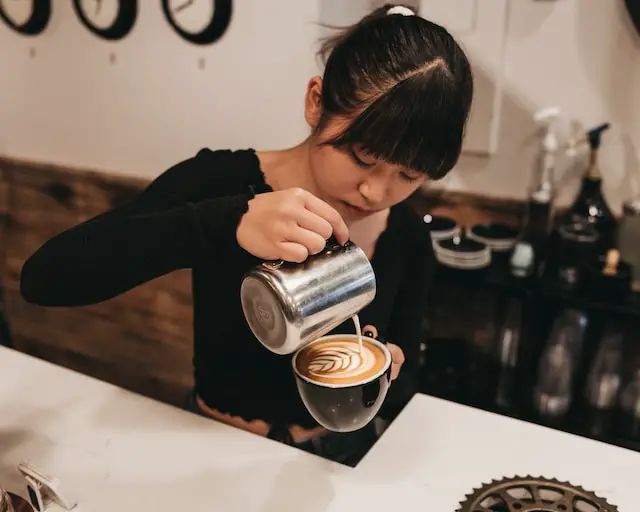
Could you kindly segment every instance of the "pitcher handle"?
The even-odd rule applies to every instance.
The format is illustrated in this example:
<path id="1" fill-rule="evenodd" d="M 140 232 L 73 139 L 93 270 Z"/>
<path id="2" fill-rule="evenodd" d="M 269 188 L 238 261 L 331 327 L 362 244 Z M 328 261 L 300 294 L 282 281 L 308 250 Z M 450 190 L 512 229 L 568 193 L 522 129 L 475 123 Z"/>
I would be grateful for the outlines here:
<path id="1" fill-rule="evenodd" d="M 333 234 L 329 239 L 327 239 L 325 247 L 323 251 L 325 253 L 331 252 L 339 249 L 346 246 L 351 242 L 349 241 L 345 244 L 343 245 L 339 243 Z"/>
<path id="2" fill-rule="evenodd" d="M 340 249 L 347 246 L 353 242 L 349 241 L 343 245 L 339 244 L 336 238 L 332 235 L 326 242 L 325 247 L 320 254 L 328 254 L 332 252 Z M 280 268 L 284 264 L 284 260 L 272 260 L 263 262 L 262 261 L 262 266 L 274 270 Z"/>

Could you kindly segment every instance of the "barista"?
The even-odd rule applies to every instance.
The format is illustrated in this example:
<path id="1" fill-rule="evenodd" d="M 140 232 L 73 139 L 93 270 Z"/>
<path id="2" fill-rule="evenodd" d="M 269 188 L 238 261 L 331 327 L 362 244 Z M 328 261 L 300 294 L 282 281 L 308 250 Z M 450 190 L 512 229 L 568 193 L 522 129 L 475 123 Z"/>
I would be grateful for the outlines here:
<path id="1" fill-rule="evenodd" d="M 299 447 L 338 462 L 354 465 L 366 452 L 376 437 L 372 426 L 350 434 L 327 433 L 312 419 L 299 398 L 288 358 L 268 352 L 252 335 L 242 311 L 238 290 L 244 273 L 263 259 L 300 262 L 322 250 L 332 233 L 341 243 L 350 238 L 367 253 L 377 277 L 377 298 L 360 313 L 361 322 L 391 342 L 396 379 L 379 414 L 391 420 L 415 393 L 422 320 L 434 258 L 429 234 L 404 200 L 428 180 L 443 178 L 458 160 L 473 93 L 472 73 L 466 55 L 446 30 L 401 6 L 385 5 L 324 43 L 321 52 L 327 64 L 323 76 L 312 77 L 306 86 L 303 116 L 310 127 L 308 137 L 293 147 L 273 151 L 205 149 L 166 170 L 132 201 L 54 236 L 26 261 L 21 273 L 21 293 L 28 302 L 49 307 L 83 306 L 111 299 L 139 285 L 179 269 L 191 269 L 193 281 L 195 389 L 188 405 L 195 412 Z M 354 332 L 350 322 L 337 328 L 334 332 Z"/>

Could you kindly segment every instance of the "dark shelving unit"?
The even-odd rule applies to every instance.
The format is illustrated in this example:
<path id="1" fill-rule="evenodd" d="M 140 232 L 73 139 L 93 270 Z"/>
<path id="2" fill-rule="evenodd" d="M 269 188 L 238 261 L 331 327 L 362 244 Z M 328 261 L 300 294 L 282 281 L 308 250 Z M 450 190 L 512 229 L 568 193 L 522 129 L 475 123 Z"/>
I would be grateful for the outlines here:
<path id="1" fill-rule="evenodd" d="M 453 269 L 439 265 L 435 272 L 432 299 L 432 311 L 427 312 L 425 322 L 427 351 L 422 376 L 421 389 L 424 393 L 470 406 L 630 449 L 640 451 L 640 443 L 620 437 L 616 432 L 617 414 L 608 418 L 591 418 L 585 408 L 583 397 L 587 371 L 598 347 L 604 326 L 609 322 L 617 322 L 627 334 L 625 350 L 637 351 L 636 365 L 640 354 L 632 333 L 640 333 L 640 293 L 630 293 L 625 296 L 606 296 L 599 298 L 578 288 L 573 290 L 560 286 L 549 274 L 522 279 L 512 276 L 506 258 L 496 258 L 487 269 L 470 271 Z M 538 364 L 554 320 L 566 308 L 580 309 L 589 316 L 589 324 L 575 381 L 572 405 L 568 413 L 559 421 L 550 424 L 537 416 L 532 400 L 533 388 L 537 378 Z M 504 304 L 511 299 L 520 299 L 523 310 L 518 361 L 512 380 L 513 400 L 510 407 L 498 407 L 495 402 L 495 388 L 499 365 L 492 350 L 478 349 L 470 338 L 475 327 L 474 322 L 484 325 L 489 321 L 485 318 L 469 318 L 468 313 L 474 300 L 495 301 L 493 322 L 496 340 L 502 326 Z M 452 336 L 445 336 L 430 324 L 455 325 L 457 315 L 466 315 L 458 322 L 471 324 L 466 333 L 457 330 Z M 601 424 L 611 426 L 600 433 L 596 427 Z M 456 299 L 446 300 L 446 293 L 455 294 Z M 439 315 L 445 319 L 433 319 Z"/>

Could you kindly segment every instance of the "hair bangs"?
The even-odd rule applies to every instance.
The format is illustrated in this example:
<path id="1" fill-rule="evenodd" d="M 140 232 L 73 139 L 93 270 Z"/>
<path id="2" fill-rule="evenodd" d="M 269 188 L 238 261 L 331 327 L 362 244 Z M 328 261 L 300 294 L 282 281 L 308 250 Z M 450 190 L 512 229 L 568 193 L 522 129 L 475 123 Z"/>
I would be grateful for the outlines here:
<path id="1" fill-rule="evenodd" d="M 355 146 L 365 153 L 390 164 L 402 166 L 415 171 L 424 173 L 434 180 L 444 177 L 455 165 L 460 154 L 469 106 L 462 104 L 455 93 L 458 86 L 449 71 L 444 66 L 436 65 L 428 70 L 408 77 L 377 98 L 354 119 L 344 131 L 325 143 L 337 147 Z"/>

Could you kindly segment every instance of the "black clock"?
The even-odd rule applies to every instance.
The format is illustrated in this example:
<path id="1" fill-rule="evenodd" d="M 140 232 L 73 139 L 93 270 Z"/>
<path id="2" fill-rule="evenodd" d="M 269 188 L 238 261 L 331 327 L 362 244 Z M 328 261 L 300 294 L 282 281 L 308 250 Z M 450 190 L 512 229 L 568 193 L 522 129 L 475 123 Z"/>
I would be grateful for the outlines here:
<path id="1" fill-rule="evenodd" d="M 15 31 L 23 35 L 34 36 L 42 33 L 47 26 L 51 17 L 51 0 L 0 0 L 0 18 L 11 28 Z"/>
<path id="2" fill-rule="evenodd" d="M 198 45 L 212 44 L 221 38 L 229 27 L 232 13 L 232 0 L 162 0 L 162 6 L 165 17 L 173 29 L 185 40 Z"/>
<path id="3" fill-rule="evenodd" d="M 73 0 L 73 6 L 77 16 L 83 25 L 91 32 L 95 35 L 103 39 L 113 41 L 122 39 L 129 34 L 136 22 L 138 11 L 138 0 Z"/>
<path id="4" fill-rule="evenodd" d="M 633 23 L 639 35 L 640 35 L 640 1 L 636 0 L 625 0 L 626 7 Z"/>

